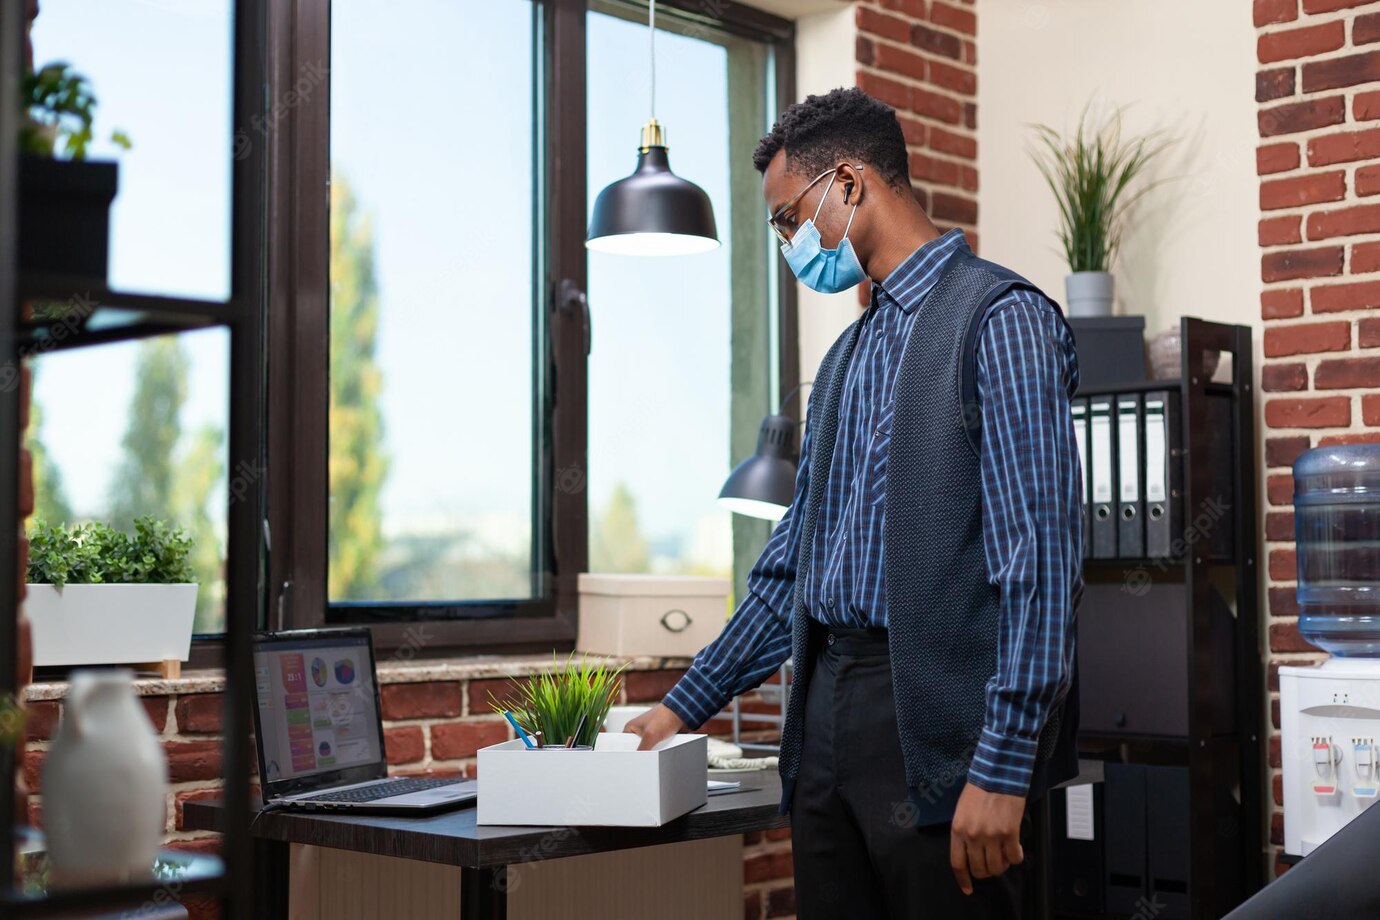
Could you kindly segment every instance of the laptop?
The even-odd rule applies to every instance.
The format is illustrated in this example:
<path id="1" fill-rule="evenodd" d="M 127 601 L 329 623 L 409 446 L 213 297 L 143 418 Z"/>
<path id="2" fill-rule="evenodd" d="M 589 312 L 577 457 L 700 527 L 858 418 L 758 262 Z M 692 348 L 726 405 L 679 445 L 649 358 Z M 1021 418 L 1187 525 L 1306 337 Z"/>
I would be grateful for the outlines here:
<path id="1" fill-rule="evenodd" d="M 254 639 L 255 696 L 254 723 L 265 808 L 400 814 L 417 814 L 457 807 L 477 799 L 477 781 L 418 777 L 389 778 L 371 635 L 366 628 L 300 630 L 257 634 Z"/>

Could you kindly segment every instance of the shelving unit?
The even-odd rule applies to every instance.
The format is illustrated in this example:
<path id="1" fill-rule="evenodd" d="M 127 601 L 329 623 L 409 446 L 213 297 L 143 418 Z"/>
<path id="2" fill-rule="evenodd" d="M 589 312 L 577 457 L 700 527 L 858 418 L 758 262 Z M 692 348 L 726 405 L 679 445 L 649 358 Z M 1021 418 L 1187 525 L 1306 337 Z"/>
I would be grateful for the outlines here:
<path id="1" fill-rule="evenodd" d="M 1084 559 L 1087 590 L 1079 613 L 1082 710 L 1081 756 L 1115 772 L 1114 763 L 1186 769 L 1186 814 L 1164 798 L 1148 802 L 1149 821 L 1173 822 L 1187 865 L 1187 881 L 1170 883 L 1147 870 L 1143 879 L 1148 914 L 1160 920 L 1218 918 L 1263 885 L 1265 861 L 1264 810 L 1263 681 L 1259 641 L 1258 558 L 1251 329 L 1185 318 L 1181 322 L 1183 351 L 1181 378 L 1098 388 L 1079 395 L 1177 390 L 1180 408 L 1183 475 L 1183 552 L 1174 559 Z M 1231 506 L 1210 527 L 1229 527 L 1230 551 L 1213 555 L 1195 517 L 1228 482 Z M 1137 915 L 1124 906 L 1099 913 L 1060 910 L 1058 848 L 1050 850 L 1050 901 L 1043 916 L 1057 918 L 1125 918 Z M 1231 383 L 1210 383 L 1204 357 L 1212 352 L 1231 357 Z M 1046 846 L 1066 829 L 1061 825 L 1047 828 Z M 1115 873 L 1103 866 L 1103 881 Z"/>
<path id="2" fill-rule="evenodd" d="M 60 349 L 72 349 L 211 327 L 224 327 L 230 335 L 228 469 L 263 469 L 265 270 L 265 216 L 263 212 L 266 144 L 251 145 L 247 155 L 232 159 L 231 294 L 224 303 L 115 291 L 91 279 L 20 276 L 17 271 L 17 137 L 20 118 L 17 87 L 23 74 L 24 2 L 0 0 L 0 125 L 0 366 L 16 370 L 26 358 Z M 7 851 L 0 861 L 0 915 L 14 918 L 69 915 L 80 910 L 116 912 L 189 895 L 212 895 L 220 900 L 224 918 L 267 916 L 254 901 L 254 859 L 249 827 L 251 640 L 263 608 L 262 552 L 264 476 L 238 486 L 227 508 L 226 631 L 223 645 L 226 683 L 222 752 L 225 813 L 234 817 L 222 829 L 223 872 L 185 881 L 152 881 L 126 887 L 70 889 L 39 898 L 25 896 L 15 885 L 13 854 L 17 838 L 13 756 L 0 756 L 0 825 Z M 20 580 L 17 539 L 21 525 L 18 512 L 20 386 L 0 386 L 0 599 L 0 695 L 17 693 L 15 606 Z M 233 124 L 250 126 L 266 109 L 266 5 L 263 0 L 238 0 L 234 5 Z"/>

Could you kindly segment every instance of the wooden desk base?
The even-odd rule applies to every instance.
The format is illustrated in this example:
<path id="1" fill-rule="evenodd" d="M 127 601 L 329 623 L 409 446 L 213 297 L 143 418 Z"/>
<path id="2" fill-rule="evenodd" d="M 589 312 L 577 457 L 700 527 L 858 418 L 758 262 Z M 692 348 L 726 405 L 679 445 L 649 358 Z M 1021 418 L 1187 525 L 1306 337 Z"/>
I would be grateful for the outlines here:
<path id="1" fill-rule="evenodd" d="M 500 871 L 507 897 L 507 920 L 582 920 L 593 916 L 606 920 L 715 920 L 742 917 L 743 837 L 729 836 L 514 865 Z M 462 869 L 453 866 L 292 843 L 290 861 L 289 920 L 374 920 L 381 917 L 406 917 L 412 920 L 452 920 L 463 915 Z M 485 873 L 465 873 L 468 881 Z"/>

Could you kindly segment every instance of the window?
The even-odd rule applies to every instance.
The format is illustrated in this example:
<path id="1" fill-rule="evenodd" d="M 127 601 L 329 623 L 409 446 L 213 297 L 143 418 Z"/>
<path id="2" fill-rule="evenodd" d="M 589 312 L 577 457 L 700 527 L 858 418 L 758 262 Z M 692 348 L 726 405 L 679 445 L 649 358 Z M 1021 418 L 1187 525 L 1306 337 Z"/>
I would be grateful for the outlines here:
<path id="1" fill-rule="evenodd" d="M 670 126 L 674 165 L 712 194 L 724 247 L 692 264 L 588 256 L 583 245 L 589 203 L 602 185 L 631 171 L 646 108 L 628 88 L 628 63 L 646 60 L 646 7 L 635 3 L 509 0 L 482 4 L 416 0 L 384 5 L 360 0 L 312 0 L 278 21 L 277 86 L 329 60 L 326 92 L 286 111 L 271 190 L 276 213 L 289 215 L 270 251 L 275 300 L 270 306 L 269 514 L 272 532 L 270 625 L 371 622 L 379 645 L 405 644 L 408 621 L 447 621 L 423 652 L 551 646 L 574 640 L 575 576 L 616 547 L 619 495 L 630 499 L 647 553 L 604 569 L 730 573 L 750 542 L 752 558 L 768 534 L 764 524 L 732 521 L 714 503 L 730 466 L 753 450 L 758 424 L 795 366 L 776 354 L 793 333 L 789 304 L 781 305 L 750 152 L 776 105 L 776 74 L 789 59 L 790 25 L 754 11 L 746 21 L 712 22 L 698 2 L 659 3 L 661 118 Z M 589 358 L 580 291 L 586 290 L 595 332 Z M 689 281 L 668 292 L 665 271 Z M 626 429 L 629 418 L 646 419 L 634 438 Z"/>

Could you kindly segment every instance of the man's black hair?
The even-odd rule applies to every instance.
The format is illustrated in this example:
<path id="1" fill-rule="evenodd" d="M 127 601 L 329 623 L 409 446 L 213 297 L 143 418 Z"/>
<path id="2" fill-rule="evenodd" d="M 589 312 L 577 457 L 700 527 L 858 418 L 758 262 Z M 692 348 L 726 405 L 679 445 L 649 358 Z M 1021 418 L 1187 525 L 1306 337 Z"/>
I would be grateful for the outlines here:
<path id="1" fill-rule="evenodd" d="M 788 108 L 758 145 L 753 156 L 754 166 L 763 174 L 776 153 L 784 148 L 790 170 L 812 178 L 845 161 L 866 164 L 891 186 L 909 188 L 909 164 L 904 136 L 893 109 L 855 87 L 836 89 L 824 95 L 812 95 Z"/>

